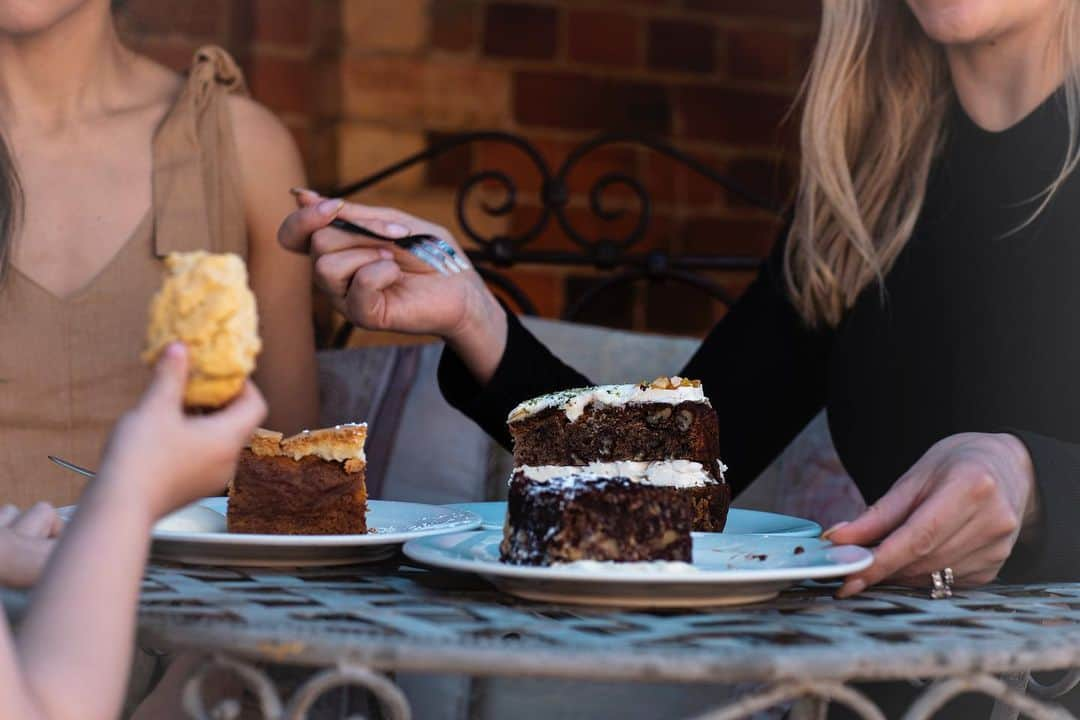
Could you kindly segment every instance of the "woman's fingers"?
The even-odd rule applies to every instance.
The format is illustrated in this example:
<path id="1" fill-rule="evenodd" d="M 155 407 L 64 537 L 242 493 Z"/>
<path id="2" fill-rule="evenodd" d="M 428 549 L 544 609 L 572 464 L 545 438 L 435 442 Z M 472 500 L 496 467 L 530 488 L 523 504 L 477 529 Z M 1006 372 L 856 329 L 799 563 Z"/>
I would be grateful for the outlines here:
<path id="1" fill-rule="evenodd" d="M 390 325 L 387 313 L 387 300 L 385 291 L 402 277 L 402 270 L 394 260 L 380 260 L 360 268 L 354 275 L 346 300 L 348 317 L 356 324 L 368 329 L 380 330 Z"/>
<path id="2" fill-rule="evenodd" d="M 178 411 L 181 407 L 188 372 L 188 356 L 186 347 L 180 342 L 172 342 L 161 352 L 155 365 L 153 379 L 142 400 L 147 406 L 159 408 L 163 411 Z"/>
<path id="3" fill-rule="evenodd" d="M 20 535 L 32 538 L 47 538 L 54 534 L 54 529 L 57 523 L 57 513 L 51 505 L 43 502 L 38 502 L 16 519 L 11 525 L 11 530 Z"/>
<path id="4" fill-rule="evenodd" d="M 317 204 L 325 198 L 315 191 L 308 188 L 295 187 L 290 189 L 290 192 L 294 197 L 298 207 L 308 207 Z"/>
<path id="5" fill-rule="evenodd" d="M 8 530 L 0 530 L 0 543 L 4 546 L 0 551 L 3 562 L 0 568 L 0 584 L 21 588 L 33 585 L 41 573 L 57 541 L 52 539 L 24 536 Z"/>
<path id="6" fill-rule="evenodd" d="M 874 551 L 874 564 L 862 572 L 848 578 L 838 592 L 837 597 L 845 597 L 854 594 L 895 575 L 911 564 L 934 556 L 936 549 L 960 531 L 971 515 L 973 505 L 964 503 L 964 489 L 958 484 L 950 484 L 925 499 L 904 523 L 886 538 Z"/>
<path id="7" fill-rule="evenodd" d="M 854 520 L 831 529 L 824 534 L 823 538 L 838 544 L 870 545 L 878 541 L 899 526 L 909 515 L 915 503 L 920 489 L 925 482 L 920 476 L 909 475 L 900 480 L 882 497 Z"/>
<path id="8" fill-rule="evenodd" d="M 320 288 L 333 298 L 345 298 L 352 283 L 354 274 L 362 267 L 381 260 L 390 260 L 394 256 L 387 248 L 351 248 L 319 256 L 315 263 L 315 281 Z"/>
<path id="9" fill-rule="evenodd" d="M 312 205 L 303 207 L 289 214 L 278 229 L 278 241 L 285 248 L 296 253 L 308 253 L 312 235 L 317 231 L 327 226 L 337 215 L 346 203 L 342 200 L 327 199 Z"/>
<path id="10" fill-rule="evenodd" d="M 0 528 L 7 528 L 12 524 L 19 515 L 19 511 L 17 507 L 11 504 L 6 504 L 0 508 Z"/>

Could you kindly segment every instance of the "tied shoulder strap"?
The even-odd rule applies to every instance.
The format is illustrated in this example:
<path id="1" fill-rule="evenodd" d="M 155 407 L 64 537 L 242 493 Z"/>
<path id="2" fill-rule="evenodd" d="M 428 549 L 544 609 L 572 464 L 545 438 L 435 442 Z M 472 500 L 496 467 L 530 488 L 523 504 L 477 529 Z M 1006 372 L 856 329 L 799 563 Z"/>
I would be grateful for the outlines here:
<path id="1" fill-rule="evenodd" d="M 197 51 L 185 86 L 155 135 L 153 152 L 154 250 L 159 258 L 175 251 L 208 250 L 216 252 L 234 252 L 246 257 L 247 242 L 240 172 L 228 102 L 228 95 L 247 95 L 247 89 L 242 73 L 230 56 L 220 47 L 206 46 Z"/>

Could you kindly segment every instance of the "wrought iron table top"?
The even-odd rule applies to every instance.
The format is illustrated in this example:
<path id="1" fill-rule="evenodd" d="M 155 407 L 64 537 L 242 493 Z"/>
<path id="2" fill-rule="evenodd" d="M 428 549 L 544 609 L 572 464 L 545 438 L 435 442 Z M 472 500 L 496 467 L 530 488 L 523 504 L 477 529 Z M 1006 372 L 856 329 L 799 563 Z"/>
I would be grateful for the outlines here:
<path id="1" fill-rule="evenodd" d="M 933 677 L 1080 667 L 1080 583 L 990 587 L 958 593 L 951 601 L 931 601 L 924 592 L 895 589 L 876 590 L 854 599 L 835 601 L 828 586 L 800 586 L 767 603 L 733 608 L 652 611 L 586 608 L 521 601 L 499 592 L 479 578 L 439 573 L 395 562 L 380 565 L 280 570 L 151 565 L 144 580 L 138 625 L 144 643 L 159 647 L 221 651 L 252 659 L 317 667 L 345 663 L 381 670 L 688 682 L 766 682 L 813 679 L 837 680 Z"/>

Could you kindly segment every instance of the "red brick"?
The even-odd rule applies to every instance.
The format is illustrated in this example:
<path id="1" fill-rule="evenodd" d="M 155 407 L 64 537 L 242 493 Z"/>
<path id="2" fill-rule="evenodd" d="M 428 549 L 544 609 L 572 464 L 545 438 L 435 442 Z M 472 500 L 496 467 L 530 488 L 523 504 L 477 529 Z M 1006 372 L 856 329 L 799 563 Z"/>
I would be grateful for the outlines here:
<path id="1" fill-rule="evenodd" d="M 312 82 L 307 61 L 256 54 L 252 59 L 247 70 L 247 77 L 253 96 L 258 100 L 276 112 L 306 112 L 311 109 L 309 88 Z"/>
<path id="2" fill-rule="evenodd" d="M 699 208 L 716 206 L 724 203 L 727 196 L 723 186 L 706 176 L 699 173 L 685 165 L 681 165 L 680 169 L 685 195 L 685 200 L 689 205 Z M 694 158 L 710 169 L 718 173 L 727 174 L 727 170 L 719 157 L 714 153 L 699 153 L 693 153 Z"/>
<path id="3" fill-rule="evenodd" d="M 792 199 L 795 183 L 795 171 L 788 165 L 779 161 L 750 156 L 728 160 L 724 171 L 744 188 L 764 200 L 777 207 L 785 205 Z M 732 193 L 727 193 L 727 202 L 734 206 L 750 206 Z"/>
<path id="4" fill-rule="evenodd" d="M 710 12 L 729 17 L 747 17 L 804 21 L 818 21 L 821 13 L 821 0 L 685 0 L 688 9 Z"/>
<path id="5" fill-rule="evenodd" d="M 654 19 L 648 25 L 648 66 L 654 69 L 684 72 L 707 73 L 714 72 L 716 65 L 716 32 L 712 26 L 699 23 L 678 20 Z"/>
<path id="6" fill-rule="evenodd" d="M 252 38 L 255 42 L 295 46 L 306 46 L 309 42 L 312 23 L 312 3 L 304 0 L 253 0 L 252 17 L 253 23 Z"/>
<path id="7" fill-rule="evenodd" d="M 669 134 L 671 127 L 671 112 L 667 89 L 659 84 L 647 83 L 564 73 L 532 72 L 517 72 L 514 77 L 514 95 L 515 117 L 521 124 L 568 129 L 624 131 L 658 135 Z"/>
<path id="8" fill-rule="evenodd" d="M 631 145 L 620 144 L 597 147 L 581 157 L 570 170 L 566 179 L 568 188 L 572 195 L 587 196 L 604 176 L 611 173 L 626 175 L 640 181 L 636 152 Z M 624 184 L 617 183 L 609 186 L 602 196 L 606 199 L 618 197 L 625 199 L 636 197 Z M 566 143 L 559 159 L 559 165 L 577 145 Z"/>
<path id="9" fill-rule="evenodd" d="M 478 4 L 469 0 L 434 0 L 431 6 L 430 40 L 433 47 L 443 50 L 458 52 L 470 50 L 475 45 L 478 33 Z"/>
<path id="10" fill-rule="evenodd" d="M 446 151 L 427 162 L 426 173 L 428 184 L 435 186 L 450 187 L 458 187 L 467 179 L 472 171 L 472 148 L 469 144 Z M 427 139 L 429 148 L 452 139 L 455 133 L 429 132 Z"/>
<path id="11" fill-rule="evenodd" d="M 478 171 L 496 171 L 503 172 L 511 178 L 519 191 L 537 193 L 542 189 L 543 176 L 530 156 L 516 146 L 502 142 L 484 142 L 476 145 L 474 159 L 474 169 Z M 563 143 L 542 138 L 528 138 L 553 174 L 565 156 L 565 147 Z"/>
<path id="12" fill-rule="evenodd" d="M 229 0 L 129 0 L 124 10 L 126 18 L 135 32 L 153 34 L 194 35 L 204 37 L 218 36 L 223 33 L 229 7 Z"/>
<path id="13" fill-rule="evenodd" d="M 604 220 L 584 207 L 573 207 L 565 209 L 565 216 L 571 228 L 589 247 L 604 241 L 620 243 L 626 240 L 634 229 L 639 217 L 637 206 L 628 206 L 625 214 L 614 220 Z M 587 248 L 576 243 L 553 215 L 541 234 L 525 247 L 532 250 L 587 252 Z M 666 215 L 653 215 L 644 236 L 627 251 L 644 252 L 660 248 L 670 249 L 675 238 L 673 223 Z M 537 207 L 526 205 L 518 208 L 513 215 L 511 226 L 511 235 L 519 235 L 532 228 L 541 213 Z"/>
<path id="14" fill-rule="evenodd" d="M 191 67 L 192 59 L 200 43 L 181 41 L 161 41 L 154 38 L 136 38 L 132 39 L 125 39 L 128 46 L 134 50 L 175 71 L 183 73 Z"/>
<path id="15" fill-rule="evenodd" d="M 495 3 L 487 7 L 485 19 L 484 52 L 490 56 L 536 59 L 548 59 L 554 57 L 558 44 L 559 14 L 557 9 L 550 7 L 501 3 Z"/>
<path id="16" fill-rule="evenodd" d="M 776 83 L 786 82 L 794 77 L 795 56 L 800 52 L 800 37 L 789 33 L 750 29 L 740 29 L 727 32 L 727 60 L 728 74 L 740 80 L 760 80 Z"/>
<path id="17" fill-rule="evenodd" d="M 691 138 L 717 141 L 737 145 L 751 144 L 768 146 L 776 144 L 782 136 L 779 128 L 791 102 L 791 96 L 773 93 L 759 93 L 713 86 L 684 86 L 678 90 L 678 105 L 681 116 L 683 133 Z"/>
<path id="18" fill-rule="evenodd" d="M 639 64 L 640 24 L 637 17 L 624 13 L 599 10 L 571 10 L 568 19 L 568 57 L 574 61 L 606 66 L 635 67 Z"/>
<path id="19" fill-rule="evenodd" d="M 717 218 L 713 217 L 697 217 L 688 221 L 683 232 L 683 253 L 691 255 L 724 255 L 761 258 L 767 255 L 777 237 L 780 227 L 779 220 L 762 219 L 758 220 Z"/>
<path id="20" fill-rule="evenodd" d="M 495 267 L 495 271 L 504 276 L 517 286 L 533 304 L 541 317 L 558 318 L 563 310 L 564 300 L 564 280 L 557 269 L 525 266 L 507 269 Z M 503 298 L 514 311 L 520 310 L 507 293 L 493 283 L 490 285 L 498 296 Z"/>

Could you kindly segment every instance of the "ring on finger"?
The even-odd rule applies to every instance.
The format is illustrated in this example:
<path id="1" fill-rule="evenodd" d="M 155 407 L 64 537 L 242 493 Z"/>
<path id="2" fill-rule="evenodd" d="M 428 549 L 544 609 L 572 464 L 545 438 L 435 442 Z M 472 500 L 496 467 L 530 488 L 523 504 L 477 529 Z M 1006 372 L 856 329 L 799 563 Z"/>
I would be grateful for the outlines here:
<path id="1" fill-rule="evenodd" d="M 952 588 L 955 580 L 953 571 L 949 566 L 940 571 L 935 571 L 931 573 L 931 583 L 930 598 L 935 600 L 940 599 L 946 599 L 952 597 Z"/>

